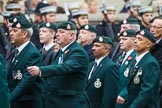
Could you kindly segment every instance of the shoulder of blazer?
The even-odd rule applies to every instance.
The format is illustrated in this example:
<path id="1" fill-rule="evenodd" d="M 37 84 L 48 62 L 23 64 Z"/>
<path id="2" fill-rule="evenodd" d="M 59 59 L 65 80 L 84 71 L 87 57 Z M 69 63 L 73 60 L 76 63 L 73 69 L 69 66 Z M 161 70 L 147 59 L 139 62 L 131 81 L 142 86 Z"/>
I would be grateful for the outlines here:
<path id="1" fill-rule="evenodd" d="M 104 57 L 100 63 L 101 64 L 108 66 L 108 67 L 112 65 L 116 65 L 107 55 L 105 58 Z"/>
<path id="2" fill-rule="evenodd" d="M 162 38 L 158 44 L 161 48 L 162 46 Z"/>

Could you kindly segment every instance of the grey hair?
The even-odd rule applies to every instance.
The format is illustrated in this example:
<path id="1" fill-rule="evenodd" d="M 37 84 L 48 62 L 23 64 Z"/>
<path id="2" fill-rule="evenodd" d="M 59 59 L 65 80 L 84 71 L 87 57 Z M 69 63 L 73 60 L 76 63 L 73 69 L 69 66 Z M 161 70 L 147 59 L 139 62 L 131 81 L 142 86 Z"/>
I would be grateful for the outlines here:
<path id="1" fill-rule="evenodd" d="M 136 32 L 139 31 L 140 31 L 140 25 L 138 24 L 130 24 L 131 29 L 135 30 Z"/>
<path id="2" fill-rule="evenodd" d="M 28 32 L 28 35 L 30 39 L 33 34 L 33 28 L 29 28 L 27 29 L 23 29 Z"/>

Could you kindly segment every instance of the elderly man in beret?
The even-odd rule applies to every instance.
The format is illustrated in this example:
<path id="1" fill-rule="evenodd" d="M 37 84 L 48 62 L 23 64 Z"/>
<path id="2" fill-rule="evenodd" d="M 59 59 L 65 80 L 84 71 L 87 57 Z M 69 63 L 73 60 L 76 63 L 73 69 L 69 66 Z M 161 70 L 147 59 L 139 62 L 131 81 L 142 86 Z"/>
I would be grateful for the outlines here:
<path id="1" fill-rule="evenodd" d="M 94 61 L 95 57 L 94 57 L 92 49 L 93 45 L 93 42 L 96 37 L 97 33 L 96 32 L 95 26 L 94 28 L 92 25 L 87 24 L 82 26 L 81 26 L 79 34 L 77 41 L 82 47 L 83 45 L 83 47 L 86 51 L 88 54 L 90 63 L 92 61 Z"/>
<path id="2" fill-rule="evenodd" d="M 131 64 L 135 58 L 136 56 L 136 51 L 134 51 L 134 42 L 136 34 L 137 33 L 133 30 L 129 29 L 127 30 L 126 30 L 120 33 L 119 37 L 120 41 L 119 40 L 120 49 L 123 51 L 118 58 L 118 62 L 117 63 L 119 67 L 119 71 L 120 75 L 119 73 L 120 78 L 119 83 L 119 94 L 127 85 L 128 81 L 129 77 L 128 79 L 129 70 L 131 66 Z M 120 108 L 119 106 L 120 106 L 122 105 L 118 105 L 118 106 L 118 108 Z M 123 104 L 122 106 L 124 106 Z"/>
<path id="3" fill-rule="evenodd" d="M 76 41 L 76 26 L 71 22 L 67 21 L 58 25 L 58 30 L 56 34 L 56 41 L 61 47 L 61 48 L 55 57 L 54 60 L 51 65 L 39 67 L 35 66 L 28 67 L 28 69 L 29 73 L 33 76 L 39 76 L 45 78 L 45 83 L 44 100 L 45 108 L 89 108 L 88 100 L 88 96 L 86 94 L 85 87 L 86 89 L 87 76 L 88 62 L 89 64 L 88 57 L 88 56 L 86 52 Z"/>
<path id="4" fill-rule="evenodd" d="M 117 103 L 120 104 L 126 104 L 128 105 L 123 108 L 160 108 L 160 100 L 159 87 L 160 69 L 159 65 L 156 59 L 151 55 L 149 51 L 150 49 L 156 41 L 155 42 L 155 38 L 153 34 L 146 30 L 142 30 L 137 33 L 135 43 L 134 50 L 138 51 L 137 52 L 137 54 L 136 58 L 132 64 L 132 65 L 129 71 L 129 81 L 127 86 L 119 95 L 117 99 Z"/>
<path id="5" fill-rule="evenodd" d="M 43 58 L 44 65 L 52 64 L 51 63 L 53 60 L 54 55 L 55 57 L 54 48 L 54 38 L 56 34 L 57 30 L 57 27 L 54 23 L 50 22 L 44 22 L 40 24 L 39 29 L 39 35 L 40 43 L 44 44 L 43 48 L 40 50 L 41 54 L 42 54 Z"/>
<path id="6" fill-rule="evenodd" d="M 10 21 L 11 24 L 12 22 L 12 28 L 10 32 L 11 43 L 15 46 L 15 48 L 7 60 L 8 61 L 7 72 L 8 85 L 11 93 L 10 106 L 10 108 L 41 108 L 43 107 L 42 102 L 42 80 L 38 77 L 34 77 L 29 74 L 27 70 L 28 65 L 29 66 L 36 65 L 40 66 L 42 64 L 42 60 L 41 55 L 39 52 L 29 40 L 30 40 L 31 36 L 33 31 L 31 27 L 31 23 L 25 18 L 24 14 L 20 13 L 15 13 L 17 14 L 11 14 Z"/>
<path id="7" fill-rule="evenodd" d="M 88 74 L 88 82 L 87 87 L 86 89 L 90 100 L 91 108 L 115 108 L 115 105 L 118 92 L 118 88 L 119 74 L 118 66 L 108 57 L 108 55 L 111 49 L 112 45 L 112 40 L 108 37 L 103 36 L 99 36 L 93 41 L 94 45 L 92 49 L 95 57 L 95 61 L 90 63 L 89 65 Z"/>

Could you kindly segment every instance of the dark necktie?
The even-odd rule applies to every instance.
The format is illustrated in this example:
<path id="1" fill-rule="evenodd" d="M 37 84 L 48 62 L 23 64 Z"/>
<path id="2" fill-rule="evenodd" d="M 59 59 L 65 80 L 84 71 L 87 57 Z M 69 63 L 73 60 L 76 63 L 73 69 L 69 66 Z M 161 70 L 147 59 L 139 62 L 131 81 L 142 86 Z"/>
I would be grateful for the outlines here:
<path id="1" fill-rule="evenodd" d="M 119 63 L 118 64 L 120 68 L 121 66 L 123 61 L 126 55 L 126 51 L 125 53 L 124 51 L 119 59 Z"/>
<path id="2" fill-rule="evenodd" d="M 42 48 L 41 53 L 43 55 L 45 55 L 46 51 L 45 48 Z"/>
<path id="3" fill-rule="evenodd" d="M 12 63 L 14 61 L 19 52 L 18 49 L 15 49 L 13 53 Z"/>
<path id="4" fill-rule="evenodd" d="M 129 74 L 130 78 L 133 74 L 134 76 L 134 70 L 137 62 L 136 59 L 135 59 L 130 66 Z"/>
<path id="5" fill-rule="evenodd" d="M 97 62 L 94 62 L 94 63 L 89 74 L 88 79 L 90 79 L 97 66 Z"/>

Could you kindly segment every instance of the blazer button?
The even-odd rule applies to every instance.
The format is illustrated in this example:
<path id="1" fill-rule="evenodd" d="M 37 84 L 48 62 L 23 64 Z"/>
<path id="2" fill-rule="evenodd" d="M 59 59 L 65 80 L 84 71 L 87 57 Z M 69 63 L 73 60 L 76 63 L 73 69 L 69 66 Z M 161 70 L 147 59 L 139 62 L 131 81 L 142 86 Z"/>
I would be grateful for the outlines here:
<path id="1" fill-rule="evenodd" d="M 50 95 L 52 93 L 49 92 L 46 94 Z"/>
<path id="2" fill-rule="evenodd" d="M 47 82 L 48 85 L 52 84 L 50 83 L 52 82 Z"/>

